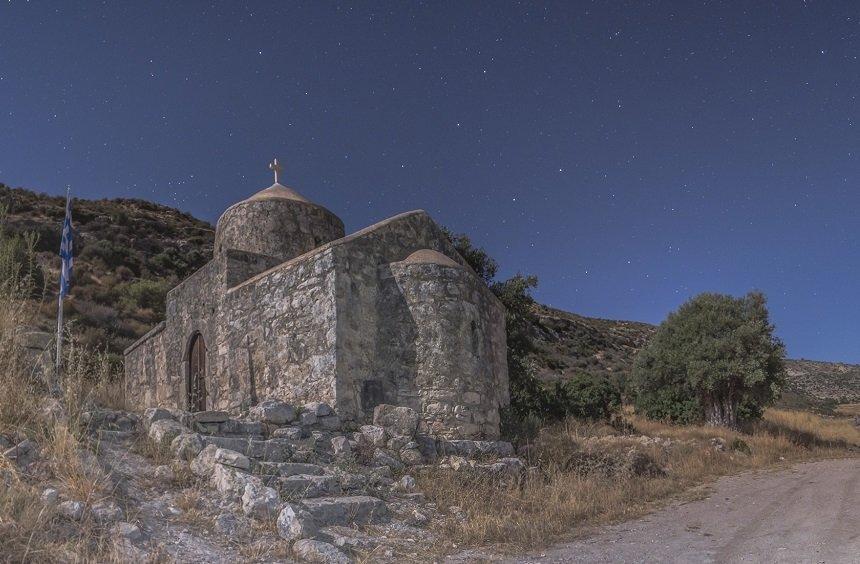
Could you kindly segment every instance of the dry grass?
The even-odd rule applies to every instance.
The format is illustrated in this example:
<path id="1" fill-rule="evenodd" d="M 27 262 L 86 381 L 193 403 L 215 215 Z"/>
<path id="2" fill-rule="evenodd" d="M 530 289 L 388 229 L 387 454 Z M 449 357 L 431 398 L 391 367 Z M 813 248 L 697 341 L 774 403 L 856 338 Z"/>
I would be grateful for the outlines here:
<path id="1" fill-rule="evenodd" d="M 713 428 L 673 426 L 628 416 L 638 434 L 671 439 L 669 446 L 633 437 L 616 436 L 610 427 L 569 421 L 544 430 L 529 449 L 530 463 L 538 465 L 540 472 L 517 484 L 465 476 L 461 473 L 439 471 L 419 477 L 421 490 L 449 516 L 440 526 L 442 533 L 457 545 L 498 544 L 511 549 L 540 546 L 570 536 L 578 526 L 605 523 L 634 517 L 683 492 L 721 476 L 805 460 L 856 455 L 860 446 L 860 431 L 838 419 L 827 419 L 810 414 L 769 409 L 764 420 L 745 433 Z M 640 475 L 624 469 L 623 463 L 631 449 L 646 455 L 659 465 L 666 473 Z M 726 450 L 718 451 L 710 442 L 715 437 L 725 440 Z M 744 444 L 749 447 L 750 455 L 731 448 L 742 449 Z"/>
<path id="2" fill-rule="evenodd" d="M 837 414 L 844 416 L 860 416 L 860 403 L 854 403 L 850 404 L 843 404 L 838 406 L 835 410 Z"/>

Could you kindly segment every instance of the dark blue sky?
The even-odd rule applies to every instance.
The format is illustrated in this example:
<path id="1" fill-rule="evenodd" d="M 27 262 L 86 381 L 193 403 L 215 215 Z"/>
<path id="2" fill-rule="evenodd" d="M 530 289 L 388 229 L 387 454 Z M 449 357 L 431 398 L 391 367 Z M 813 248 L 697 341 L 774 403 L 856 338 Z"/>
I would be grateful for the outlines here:
<path id="1" fill-rule="evenodd" d="M 327 2 L 167 3 L 18 2 L 0 4 L 0 182 L 58 194 L 69 184 L 79 197 L 140 197 L 176 206 L 213 222 L 226 206 L 272 183 L 266 164 L 275 155 L 285 164 L 284 182 L 342 216 L 349 232 L 401 211 L 424 207 L 439 223 L 469 234 L 502 263 L 504 276 L 520 271 L 540 276 L 539 301 L 586 315 L 657 322 L 688 297 L 705 290 L 740 294 L 757 287 L 769 295 L 773 317 L 791 356 L 860 362 L 860 218 L 858 106 L 860 83 L 860 5 L 856 2 L 677 2 L 441 3 L 339 4 Z"/>

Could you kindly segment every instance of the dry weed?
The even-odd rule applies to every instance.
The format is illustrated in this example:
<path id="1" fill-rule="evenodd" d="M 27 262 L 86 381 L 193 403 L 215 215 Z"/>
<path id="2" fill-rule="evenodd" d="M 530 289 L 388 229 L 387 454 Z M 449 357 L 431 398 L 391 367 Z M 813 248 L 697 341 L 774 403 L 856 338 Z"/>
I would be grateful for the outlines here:
<path id="1" fill-rule="evenodd" d="M 439 470 L 418 477 L 421 490 L 447 514 L 439 532 L 456 543 L 468 545 L 495 543 L 513 548 L 542 546 L 570 535 L 577 526 L 617 521 L 642 514 L 657 503 L 721 476 L 797 461 L 855 455 L 860 442 L 857 430 L 844 420 L 827 419 L 806 413 L 769 410 L 763 421 L 752 427 L 749 434 L 708 427 L 667 425 L 635 416 L 628 416 L 637 433 L 671 441 L 643 441 L 636 437 L 618 436 L 611 427 L 583 423 L 571 420 L 544 430 L 527 449 L 527 458 L 541 470 L 518 484 L 469 477 L 457 472 Z M 665 471 L 661 474 L 617 471 L 628 459 L 631 449 L 652 459 Z M 723 439 L 725 447 L 721 452 L 710 442 L 714 438 Z"/>

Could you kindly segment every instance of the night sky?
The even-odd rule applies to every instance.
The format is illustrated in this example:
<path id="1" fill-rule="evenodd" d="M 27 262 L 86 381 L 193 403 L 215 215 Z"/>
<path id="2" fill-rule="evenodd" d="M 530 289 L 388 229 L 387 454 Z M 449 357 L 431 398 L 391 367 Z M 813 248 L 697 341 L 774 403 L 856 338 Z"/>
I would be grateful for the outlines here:
<path id="1" fill-rule="evenodd" d="M 341 216 L 349 232 L 404 210 L 424 208 L 441 224 L 470 235 L 502 264 L 503 277 L 521 271 L 539 276 L 538 300 L 583 315 L 658 322 L 685 300 L 703 290 L 740 294 L 757 287 L 769 296 L 773 317 L 792 357 L 860 362 L 860 137 L 857 95 L 860 85 L 860 2 L 710 2 L 408 3 L 253 2 L 243 7 L 237 3 L 61 2 L 0 3 L 0 182 L 60 195 L 68 184 L 79 198 L 138 197 L 176 206 L 213 223 L 227 206 L 273 183 L 266 164 L 276 155 L 284 166 L 283 181 Z"/>

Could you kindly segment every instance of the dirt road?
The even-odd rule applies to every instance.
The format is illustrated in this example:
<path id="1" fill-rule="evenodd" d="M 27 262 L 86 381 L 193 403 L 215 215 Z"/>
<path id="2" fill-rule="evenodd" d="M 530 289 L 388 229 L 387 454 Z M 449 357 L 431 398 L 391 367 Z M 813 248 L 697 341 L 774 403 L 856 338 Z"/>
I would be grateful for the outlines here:
<path id="1" fill-rule="evenodd" d="M 540 553 L 516 558 L 511 562 L 621 562 L 625 563 L 676 562 L 771 562 L 860 563 L 860 458 L 801 464 L 788 470 L 769 473 L 764 472 L 724 478 L 712 485 L 713 493 L 703 500 L 672 505 L 642 519 L 608 527 L 592 537 L 551 548 Z"/>

